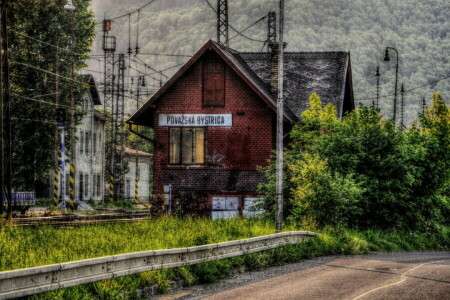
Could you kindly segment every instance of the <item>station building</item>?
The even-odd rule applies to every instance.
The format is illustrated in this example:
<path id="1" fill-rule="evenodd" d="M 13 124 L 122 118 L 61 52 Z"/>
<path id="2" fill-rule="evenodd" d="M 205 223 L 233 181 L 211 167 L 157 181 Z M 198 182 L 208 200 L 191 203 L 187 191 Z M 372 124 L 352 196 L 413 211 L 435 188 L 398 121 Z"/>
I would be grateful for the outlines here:
<path id="1" fill-rule="evenodd" d="M 258 198 L 257 186 L 266 180 L 259 167 L 266 167 L 275 147 L 276 135 L 276 106 L 278 77 L 278 49 L 276 44 L 271 45 L 271 52 L 243 53 L 222 46 L 210 40 L 129 119 L 128 124 L 150 126 L 154 131 L 153 184 L 153 197 L 162 197 L 170 189 L 171 197 L 171 211 L 183 214 L 192 214 L 216 217 L 230 217 L 247 214 L 249 206 Z M 354 107 L 350 56 L 350 52 L 284 52 L 284 121 L 285 133 L 300 120 L 300 113 L 308 108 L 308 100 L 311 93 L 318 93 L 323 102 L 335 104 L 340 118 Z"/>

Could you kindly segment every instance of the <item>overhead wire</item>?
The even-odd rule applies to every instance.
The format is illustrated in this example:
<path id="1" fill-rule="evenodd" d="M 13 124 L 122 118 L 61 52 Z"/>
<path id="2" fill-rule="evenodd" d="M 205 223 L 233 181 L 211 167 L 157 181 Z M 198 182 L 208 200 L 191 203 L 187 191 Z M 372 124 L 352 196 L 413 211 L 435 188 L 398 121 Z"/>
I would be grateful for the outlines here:
<path id="1" fill-rule="evenodd" d="M 151 0 L 137 9 L 133 11 L 129 12 L 125 14 L 110 18 L 108 19 L 111 20 L 116 20 L 125 17 L 130 14 L 133 14 L 140 11 L 141 10 L 145 8 L 157 0 Z M 102 21 L 98 22 L 97 21 L 96 25 L 102 24 Z"/>
<path id="2" fill-rule="evenodd" d="M 446 79 L 450 78 L 450 75 L 447 75 L 443 77 L 437 79 L 415 87 L 409 89 L 404 91 L 404 93 L 407 93 L 415 90 L 438 82 Z M 366 98 L 359 98 L 353 100 L 362 101 L 366 101 L 375 99 L 378 97 L 370 97 Z M 386 95 L 381 95 L 377 98 L 382 98 L 391 97 L 395 95 L 396 94 L 388 94 Z"/>
<path id="3" fill-rule="evenodd" d="M 266 41 L 264 40 L 259 40 L 251 38 L 243 34 L 238 30 L 235 28 L 230 24 L 228 24 L 229 27 L 237 33 L 237 35 L 239 35 L 249 40 L 257 42 L 261 42 L 263 43 Z M 205 0 L 206 2 L 213 11 L 217 14 L 217 11 L 211 4 L 208 0 Z"/>

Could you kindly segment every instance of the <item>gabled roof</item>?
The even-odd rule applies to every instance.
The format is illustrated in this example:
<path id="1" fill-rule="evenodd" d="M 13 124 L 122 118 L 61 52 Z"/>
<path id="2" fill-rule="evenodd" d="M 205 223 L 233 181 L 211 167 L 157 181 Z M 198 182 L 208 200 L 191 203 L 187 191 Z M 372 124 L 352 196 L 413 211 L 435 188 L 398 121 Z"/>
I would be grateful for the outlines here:
<path id="1" fill-rule="evenodd" d="M 89 85 L 89 90 L 92 96 L 94 105 L 102 105 L 99 94 L 94 78 L 92 74 L 81 74 L 82 80 L 85 83 Z"/>
<path id="2" fill-rule="evenodd" d="M 153 103 L 157 100 L 201 57 L 209 50 L 214 50 L 249 86 L 256 94 L 260 96 L 262 100 L 266 102 L 269 107 L 276 111 L 276 102 L 270 94 L 264 83 L 246 64 L 239 56 L 238 52 L 231 49 L 224 48 L 217 43 L 211 40 L 209 40 L 185 65 L 178 70 L 176 74 L 169 79 L 128 121 L 127 122 L 138 124 L 144 124 L 146 116 L 149 116 L 148 111 L 151 111 Z M 287 108 L 285 110 L 285 115 L 286 121 L 294 122 L 296 119 L 295 115 Z"/>
<path id="3" fill-rule="evenodd" d="M 295 115 L 298 116 L 309 107 L 309 97 L 312 93 L 316 93 L 320 96 L 323 103 L 333 103 L 336 107 L 338 111 L 338 115 L 342 118 L 343 110 L 343 104 L 345 93 L 345 86 L 350 68 L 350 54 L 347 52 L 340 51 L 336 52 L 284 52 L 284 100 L 286 104 Z M 238 53 L 246 63 L 266 84 L 270 84 L 270 53 L 259 53 Z"/>
<path id="4" fill-rule="evenodd" d="M 349 95 L 351 103 L 346 106 L 354 108 L 351 82 L 350 53 L 342 52 L 284 52 L 284 113 L 286 121 L 298 122 L 301 114 L 308 106 L 308 100 L 311 93 L 316 92 L 321 98 L 322 102 L 335 104 L 340 118 L 344 111 L 344 99 L 346 95 L 346 85 L 349 86 Z M 270 93 L 270 74 L 271 70 L 270 61 L 270 53 L 265 52 L 247 53 L 240 53 L 232 49 L 224 47 L 213 41 L 209 40 L 182 68 L 163 85 L 161 89 L 148 100 L 127 122 L 137 124 L 145 124 L 147 118 L 151 118 L 152 114 L 153 104 L 196 62 L 209 50 L 214 50 L 248 85 L 269 107 L 276 111 L 276 97 Z"/>

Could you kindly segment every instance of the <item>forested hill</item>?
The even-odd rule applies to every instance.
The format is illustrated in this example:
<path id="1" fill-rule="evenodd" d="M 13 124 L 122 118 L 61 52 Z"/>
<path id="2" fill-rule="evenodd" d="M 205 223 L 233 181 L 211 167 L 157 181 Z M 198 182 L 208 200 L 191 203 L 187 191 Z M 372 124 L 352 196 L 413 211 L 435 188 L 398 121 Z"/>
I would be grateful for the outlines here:
<path id="1" fill-rule="evenodd" d="M 450 46 L 450 4 L 446 0 L 289 0 L 285 4 L 285 40 L 288 44 L 287 51 L 321 51 L 342 50 L 351 51 L 355 98 L 363 104 L 370 105 L 376 94 L 376 80 L 375 73 L 376 65 L 380 66 L 381 95 L 387 95 L 381 98 L 382 113 L 391 116 L 394 89 L 395 69 L 395 52 L 390 52 L 391 62 L 383 62 L 385 46 L 394 47 L 399 51 L 399 91 L 401 82 L 405 84 L 405 113 L 408 119 L 415 118 L 421 108 L 419 104 L 424 96 L 429 103 L 432 93 L 441 92 L 446 101 L 450 96 L 450 78 L 434 82 L 450 75 L 450 64 L 449 60 Z M 126 15 L 115 20 L 110 34 L 118 38 L 118 53 L 126 53 L 131 32 L 131 47 L 135 48 L 138 26 L 140 54 L 136 57 L 135 69 L 143 70 L 142 61 L 157 70 L 163 70 L 187 61 L 189 57 L 153 55 L 147 54 L 165 54 L 192 55 L 209 39 L 216 39 L 216 16 L 206 0 L 156 0 L 139 11 L 139 23 L 137 13 L 127 14 L 149 2 L 149 0 L 92 0 L 92 5 L 98 22 L 105 17 L 110 18 Z M 229 22 L 236 30 L 242 30 L 255 22 L 270 11 L 277 11 L 279 1 L 239 0 L 229 0 Z M 235 36 L 236 32 L 230 29 L 230 47 L 240 51 L 263 51 L 267 32 L 267 18 L 245 31 L 244 35 L 255 40 L 250 40 L 239 35 Z M 97 36 L 92 54 L 102 54 L 101 45 L 101 26 L 97 26 Z M 94 60 L 89 63 L 89 69 L 98 71 L 102 69 L 100 62 Z M 178 69 L 173 67 L 164 73 L 170 75 Z M 216 0 L 209 0 L 212 6 L 216 8 Z M 153 82 L 154 88 L 160 83 Z M 156 73 L 152 77 L 160 79 Z"/>

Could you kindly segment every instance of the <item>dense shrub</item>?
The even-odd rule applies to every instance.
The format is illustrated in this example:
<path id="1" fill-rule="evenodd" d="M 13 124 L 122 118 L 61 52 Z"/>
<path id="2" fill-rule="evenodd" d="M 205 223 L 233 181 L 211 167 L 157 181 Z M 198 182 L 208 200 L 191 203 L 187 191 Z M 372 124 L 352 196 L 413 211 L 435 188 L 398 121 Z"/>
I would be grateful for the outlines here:
<path id="1" fill-rule="evenodd" d="M 424 116 L 420 116 L 420 122 L 406 130 L 399 130 L 392 121 L 384 119 L 376 108 L 361 106 L 346 116 L 340 122 L 336 117 L 336 110 L 332 105 L 322 106 L 319 97 L 313 93 L 310 98 L 310 108 L 302 114 L 302 125 L 295 125 L 291 133 L 291 143 L 285 155 L 285 196 L 289 203 L 289 207 L 285 214 L 290 221 L 302 222 L 306 219 L 311 219 L 321 225 L 330 225 L 341 224 L 354 227 L 371 228 L 434 229 L 440 224 L 449 222 L 449 217 L 450 139 L 450 111 L 438 93 L 433 98 L 433 105 Z M 260 190 L 265 196 L 265 209 L 272 210 L 275 203 L 273 189 L 275 182 L 273 163 L 266 171 L 270 183 L 261 186 Z"/>

